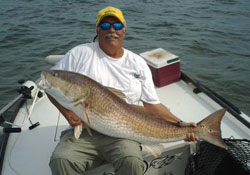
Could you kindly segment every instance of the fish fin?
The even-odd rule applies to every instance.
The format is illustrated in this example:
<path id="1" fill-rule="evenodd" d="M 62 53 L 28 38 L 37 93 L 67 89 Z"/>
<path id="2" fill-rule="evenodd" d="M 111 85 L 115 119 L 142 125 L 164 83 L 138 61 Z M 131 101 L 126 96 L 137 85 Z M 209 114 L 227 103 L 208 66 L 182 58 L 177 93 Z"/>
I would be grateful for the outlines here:
<path id="1" fill-rule="evenodd" d="M 227 149 L 227 145 L 223 142 L 221 135 L 221 130 L 220 125 L 221 127 L 221 121 L 226 111 L 225 109 L 221 109 L 211 114 L 207 117 L 201 121 L 197 124 L 197 129 L 199 130 L 197 134 L 204 140 L 210 143 L 222 148 Z"/>
<path id="2" fill-rule="evenodd" d="M 91 129 L 91 128 L 85 125 L 85 127 L 87 131 L 90 136 L 93 136 Z"/>
<path id="3" fill-rule="evenodd" d="M 126 96 L 125 95 L 123 92 L 117 89 L 109 87 L 107 87 L 108 91 L 109 89 L 110 91 L 121 99 L 125 101 Z"/>
<path id="4" fill-rule="evenodd" d="M 90 121 L 87 113 L 88 107 L 88 103 L 86 102 L 83 103 L 84 107 L 84 116 L 86 117 L 88 125 L 90 124 Z"/>
<path id="5" fill-rule="evenodd" d="M 144 113 L 147 112 L 145 108 L 142 106 L 131 104 L 130 105 L 130 106 L 138 110 L 139 111 Z"/>
<path id="6" fill-rule="evenodd" d="M 80 105 L 85 102 L 88 97 L 89 97 L 90 93 L 90 89 L 88 88 L 84 88 L 83 91 L 83 93 L 86 95 L 82 96 L 81 96 L 73 100 L 75 108 L 76 107 L 79 105 Z"/>
<path id="7" fill-rule="evenodd" d="M 76 107 L 81 104 L 85 102 L 83 100 L 79 100 L 74 103 L 74 107 Z"/>
<path id="8" fill-rule="evenodd" d="M 81 124 L 74 127 L 74 136 L 76 140 L 78 140 L 82 132 L 82 129 L 83 125 Z"/>
<path id="9" fill-rule="evenodd" d="M 142 144 L 142 146 L 146 151 L 148 153 L 152 155 L 156 158 L 160 156 L 162 153 L 163 151 L 164 153 L 164 146 L 160 144 L 154 144 L 148 145 Z"/>

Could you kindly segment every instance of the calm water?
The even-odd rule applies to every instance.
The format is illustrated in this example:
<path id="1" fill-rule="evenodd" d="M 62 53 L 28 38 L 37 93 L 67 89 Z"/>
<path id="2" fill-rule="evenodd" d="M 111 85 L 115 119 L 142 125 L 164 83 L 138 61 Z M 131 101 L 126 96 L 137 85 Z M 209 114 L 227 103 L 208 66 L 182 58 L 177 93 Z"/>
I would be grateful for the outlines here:
<path id="1" fill-rule="evenodd" d="M 50 67 L 44 61 L 44 57 L 51 54 L 63 54 L 76 45 L 91 41 L 95 35 L 95 22 L 97 11 L 103 7 L 111 5 L 123 9 L 128 26 L 127 35 L 124 44 L 125 47 L 137 53 L 161 47 L 181 57 L 182 69 L 195 79 L 200 81 L 226 98 L 240 108 L 250 116 L 250 0 L 190 0 L 186 1 L 178 0 L 170 0 L 166 1 L 162 0 L 95 0 L 41 0 L 0 0 L 0 61 L 0 109 L 12 99 L 16 94 L 16 90 L 18 86 L 17 81 L 22 78 L 35 80 L 39 77 L 40 71 Z"/>

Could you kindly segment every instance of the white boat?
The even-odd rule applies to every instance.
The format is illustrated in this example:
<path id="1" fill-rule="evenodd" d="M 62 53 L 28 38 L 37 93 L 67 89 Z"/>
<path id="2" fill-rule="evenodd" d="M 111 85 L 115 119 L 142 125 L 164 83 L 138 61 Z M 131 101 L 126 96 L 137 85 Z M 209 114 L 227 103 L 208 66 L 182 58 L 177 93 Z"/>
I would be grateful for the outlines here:
<path id="1" fill-rule="evenodd" d="M 1 119 L 1 152 L 0 170 L 2 175 L 50 175 L 49 161 L 51 154 L 59 140 L 61 131 L 68 127 L 68 123 L 59 111 L 50 102 L 44 92 L 37 87 L 37 82 L 27 81 L 22 84 L 21 93 L 17 98 L 7 105 L 0 111 Z M 174 79 L 172 83 L 167 82 L 166 85 L 160 83 L 160 78 L 164 78 L 164 73 L 157 78 L 156 76 L 155 83 L 162 87 L 155 87 L 161 102 L 184 121 L 189 121 L 198 122 L 216 110 L 223 108 L 228 109 L 221 123 L 222 137 L 233 139 L 233 141 L 225 142 L 231 144 L 235 141 L 237 142 L 235 150 L 240 149 L 245 149 L 243 154 L 247 156 L 242 165 L 246 172 L 250 172 L 250 117 L 243 113 L 236 107 L 202 84 L 193 80 L 183 73 L 176 71 L 180 79 Z M 197 143 L 179 141 L 170 143 L 162 143 L 165 149 L 161 156 L 156 158 L 149 154 L 143 150 L 143 154 L 145 162 L 145 175 L 174 175 L 191 174 L 198 166 L 189 164 L 193 157 L 199 155 L 201 145 L 205 142 Z M 141 54 L 147 61 L 151 67 L 152 71 L 156 71 L 157 65 L 161 59 L 162 56 L 168 60 L 168 64 L 163 66 L 169 66 L 177 63 L 177 69 L 179 60 L 176 56 L 171 54 L 167 55 L 162 54 L 162 50 L 160 49 Z M 114 174 L 113 168 L 111 164 L 107 163 L 95 169 L 89 171 L 85 174 L 89 175 L 109 175 Z M 2 116 L 11 108 L 18 105 L 17 112 L 13 116 L 13 123 L 11 127 L 10 122 L 4 120 Z M 62 55 L 54 55 L 46 58 L 48 62 L 56 62 L 62 58 Z M 217 151 L 215 159 L 219 157 L 219 152 L 226 153 L 223 149 L 212 146 Z M 158 63 L 154 65 L 147 58 L 152 57 L 157 58 Z M 247 144 L 248 148 L 240 148 L 241 144 Z"/>

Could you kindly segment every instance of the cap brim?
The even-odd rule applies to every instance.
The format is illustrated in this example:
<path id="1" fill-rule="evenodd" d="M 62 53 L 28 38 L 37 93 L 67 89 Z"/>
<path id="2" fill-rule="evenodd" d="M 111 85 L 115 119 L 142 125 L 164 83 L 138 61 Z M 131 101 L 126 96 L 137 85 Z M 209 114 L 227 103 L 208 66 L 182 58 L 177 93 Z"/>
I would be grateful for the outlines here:
<path id="1" fill-rule="evenodd" d="M 115 15 L 113 15 L 107 14 L 109 15 L 104 15 L 96 22 L 96 26 L 98 26 L 100 24 L 103 19 L 104 18 L 110 16 L 114 17 L 120 21 L 121 23 L 125 25 L 125 22 L 123 22 L 119 19 L 120 18 Z"/>

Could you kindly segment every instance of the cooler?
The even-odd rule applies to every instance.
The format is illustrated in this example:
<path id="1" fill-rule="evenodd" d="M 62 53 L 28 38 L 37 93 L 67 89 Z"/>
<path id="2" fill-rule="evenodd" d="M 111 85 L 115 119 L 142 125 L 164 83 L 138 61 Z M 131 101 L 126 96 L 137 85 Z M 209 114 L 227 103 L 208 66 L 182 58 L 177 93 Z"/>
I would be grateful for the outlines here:
<path id="1" fill-rule="evenodd" d="M 179 57 L 161 48 L 159 48 L 154 50 L 145 52 L 140 54 L 145 60 L 149 66 L 150 69 L 152 73 L 154 84 L 159 87 L 167 85 L 174 82 L 179 81 L 181 76 L 180 65 L 180 61 Z"/>

